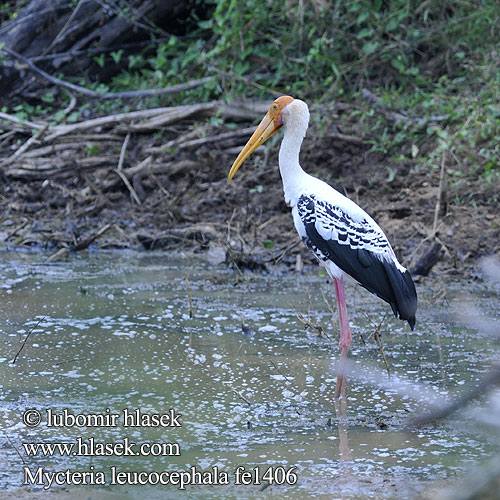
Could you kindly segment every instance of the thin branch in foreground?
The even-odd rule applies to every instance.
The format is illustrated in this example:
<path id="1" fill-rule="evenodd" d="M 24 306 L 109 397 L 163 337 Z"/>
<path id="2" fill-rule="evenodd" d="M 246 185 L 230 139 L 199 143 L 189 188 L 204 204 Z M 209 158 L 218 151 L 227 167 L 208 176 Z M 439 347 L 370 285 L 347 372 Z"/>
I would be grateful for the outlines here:
<path id="1" fill-rule="evenodd" d="M 286 254 L 300 244 L 301 242 L 302 241 L 298 240 L 293 243 L 285 247 L 277 257 L 273 259 L 275 265 L 279 263 L 285 256 Z M 299 255 L 301 254 L 296 254 Z"/>
<path id="2" fill-rule="evenodd" d="M 134 188 L 128 179 L 122 169 L 114 169 L 114 172 L 120 177 L 132 196 L 135 201 L 138 205 L 142 205 L 142 202 Z"/>
<path id="3" fill-rule="evenodd" d="M 41 318 L 29 331 L 22 344 L 20 348 L 17 352 L 12 362 L 13 366 L 16 363 L 17 359 L 21 352 L 24 348 L 28 339 L 31 335 L 33 332 L 38 326 L 45 318 Z"/>
<path id="4" fill-rule="evenodd" d="M 321 292 L 323 300 L 331 315 L 332 325 L 333 332 L 337 333 L 337 331 L 336 311 L 333 304 L 334 303 L 329 301 L 325 295 L 323 290 L 321 290 Z M 340 333 L 339 335 L 335 334 L 336 337 L 339 337 Z"/>
<path id="5" fill-rule="evenodd" d="M 47 125 L 46 123 L 36 123 L 29 121 L 25 120 L 21 120 L 21 119 L 13 115 L 8 114 L 0 111 L 0 119 L 6 120 L 15 123 L 19 126 L 23 128 L 33 129 L 38 130 L 42 130 L 46 129 Z"/>
<path id="6" fill-rule="evenodd" d="M 279 368 L 271 359 L 270 361 L 271 365 L 276 369 L 281 376 L 285 379 L 287 383 L 291 383 L 291 381 Z"/>
<path id="7" fill-rule="evenodd" d="M 48 142 L 60 136 L 83 130 L 94 129 L 100 127 L 106 127 L 137 120 L 145 120 L 162 115 L 161 118 L 164 124 L 165 120 L 169 124 L 182 120 L 200 112 L 208 111 L 217 112 L 219 106 L 217 102 L 190 105 L 156 108 L 115 114 L 103 116 L 66 125 L 61 125 L 50 128 L 51 134 L 44 139 Z M 150 120 L 145 126 L 142 124 L 135 124 L 134 128 L 131 123 L 127 125 L 127 132 L 131 130 L 152 130 L 158 123 Z"/>
<path id="8" fill-rule="evenodd" d="M 319 324 L 313 323 L 310 316 L 310 311 L 308 311 L 308 318 L 305 318 L 301 313 L 297 312 L 296 311 L 296 316 L 299 321 L 303 324 L 305 329 L 310 328 L 315 331 L 317 332 L 317 336 L 320 338 L 329 338 L 329 336 L 322 326 Z"/>
<path id="9" fill-rule="evenodd" d="M 130 138 L 130 132 L 128 132 L 123 143 L 120 154 L 117 168 L 118 170 L 122 170 L 125 156 L 125 154 Z"/>
<path id="10" fill-rule="evenodd" d="M 279 368 L 271 359 L 270 362 L 271 364 L 285 380 L 289 385 L 291 383 L 291 381 Z M 301 412 L 295 407 L 294 409 L 297 415 L 301 416 Z M 294 404 L 293 402 L 292 404 Z"/>
<path id="11" fill-rule="evenodd" d="M 500 455 L 497 454 L 488 460 L 473 467 L 458 477 L 454 478 L 452 483 L 443 487 L 436 487 L 432 485 L 422 498 L 431 498 L 434 500 L 472 500 L 480 498 L 484 498 L 481 494 L 482 490 L 490 486 L 492 491 L 498 491 L 498 486 L 493 486 L 497 482 L 500 475 Z M 486 498 L 494 498 L 489 496 Z"/>
<path id="12" fill-rule="evenodd" d="M 378 325 L 374 333 L 374 336 L 376 340 L 383 359 L 387 372 L 390 377 L 390 373 L 391 374 L 389 365 L 384 351 L 381 339 L 380 331 L 382 324 L 385 319 L 385 315 Z"/>
<path id="13" fill-rule="evenodd" d="M 471 402 L 477 399 L 482 395 L 487 393 L 495 387 L 500 385 L 500 366 L 496 366 L 488 375 L 481 380 L 478 386 L 471 389 L 460 397 L 460 398 L 444 406 L 442 406 L 426 414 L 418 416 L 411 420 L 409 426 L 420 426 L 428 424 L 438 420 L 442 420 L 455 412 L 466 406 Z"/>
<path id="14" fill-rule="evenodd" d="M 5 431 L 5 430 L 2 429 L 2 431 L 9 443 L 15 451 L 16 451 L 20 458 L 23 463 L 26 464 L 26 462 L 23 457 L 18 448 L 12 441 Z"/>
<path id="15" fill-rule="evenodd" d="M 239 391 L 233 387 L 230 383 L 226 382 L 224 382 L 224 385 L 230 389 L 236 394 L 238 395 L 238 397 L 248 404 L 250 406 L 251 406 L 251 402 Z"/>

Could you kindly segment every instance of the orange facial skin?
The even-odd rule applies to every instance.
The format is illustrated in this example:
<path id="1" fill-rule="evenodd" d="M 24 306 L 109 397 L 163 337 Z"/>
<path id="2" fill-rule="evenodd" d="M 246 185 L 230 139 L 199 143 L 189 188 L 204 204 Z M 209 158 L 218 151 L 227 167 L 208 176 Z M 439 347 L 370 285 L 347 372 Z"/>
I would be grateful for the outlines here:
<path id="1" fill-rule="evenodd" d="M 285 106 L 292 102 L 295 98 L 288 96 L 281 96 L 275 100 L 266 114 L 249 140 L 242 150 L 233 164 L 228 175 L 228 179 L 231 180 L 239 168 L 248 157 L 260 146 L 265 142 L 284 125 L 283 124 L 281 113 Z"/>

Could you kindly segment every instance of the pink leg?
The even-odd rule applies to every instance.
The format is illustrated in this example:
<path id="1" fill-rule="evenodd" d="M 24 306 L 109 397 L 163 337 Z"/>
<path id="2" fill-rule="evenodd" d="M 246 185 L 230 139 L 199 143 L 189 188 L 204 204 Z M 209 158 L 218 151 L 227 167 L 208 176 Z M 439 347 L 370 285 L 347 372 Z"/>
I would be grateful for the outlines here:
<path id="1" fill-rule="evenodd" d="M 338 374 L 336 388 L 334 396 L 336 400 L 340 396 L 346 398 L 346 381 L 347 355 L 352 341 L 352 337 L 349 323 L 346 304 L 343 277 L 334 279 L 340 327 L 340 349 L 341 355 L 339 363 Z"/>

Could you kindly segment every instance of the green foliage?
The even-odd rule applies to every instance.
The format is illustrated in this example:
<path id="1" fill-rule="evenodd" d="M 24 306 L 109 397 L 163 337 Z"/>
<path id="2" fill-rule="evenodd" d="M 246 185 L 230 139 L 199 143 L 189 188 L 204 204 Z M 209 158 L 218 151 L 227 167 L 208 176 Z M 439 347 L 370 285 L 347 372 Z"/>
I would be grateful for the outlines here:
<path id="1" fill-rule="evenodd" d="M 6 21 L 16 18 L 19 11 L 26 6 L 29 2 L 29 0 L 9 0 L 0 4 L 0 24 L 2 24 Z"/>
<path id="2" fill-rule="evenodd" d="M 87 142 L 85 146 L 85 153 L 87 157 L 96 156 L 101 151 L 101 147 L 97 144 L 95 144 L 91 142 Z"/>
<path id="3" fill-rule="evenodd" d="M 420 118 L 410 125 L 392 126 L 381 116 L 374 117 L 371 109 L 359 112 L 363 120 L 374 136 L 373 149 L 389 156 L 398 155 L 398 160 L 412 163 L 417 167 L 439 168 L 443 149 L 449 153 L 450 175 L 457 178 L 469 175 L 483 178 L 488 185 L 500 184 L 500 85 L 500 67 L 488 58 L 496 55 L 486 54 L 482 65 L 465 77 L 450 78 L 443 76 L 427 90 L 421 89 L 413 94 L 405 90 L 387 91 L 381 94 L 387 106 L 406 111 L 409 116 Z M 441 116 L 440 122 L 432 121 L 435 115 Z"/>
<path id="4" fill-rule="evenodd" d="M 389 3 L 378 0 L 356 0 L 349 2 L 310 0 L 277 2 L 218 0 L 213 18 L 202 26 L 212 32 L 212 47 L 204 56 L 218 68 L 233 75 L 227 90 L 237 93 L 259 93 L 256 80 L 265 88 L 274 87 L 308 98 L 321 94 L 326 97 L 337 96 L 343 92 L 355 90 L 369 84 L 388 88 L 429 87 L 427 65 L 437 77 L 444 72 L 457 75 L 464 71 L 475 53 L 497 37 L 499 29 L 491 20 L 498 16 L 495 1 L 464 3 L 456 1 L 416 3 L 408 0 L 395 0 Z M 252 75 L 248 82 L 244 77 Z"/>
<path id="5" fill-rule="evenodd" d="M 387 184 L 396 180 L 396 162 L 409 163 L 414 168 L 439 168 L 442 151 L 446 149 L 450 155 L 450 175 L 457 179 L 471 173 L 492 185 L 500 181 L 500 69 L 499 42 L 500 11 L 497 0 L 446 0 L 439 2 L 404 0 L 355 0 L 347 2 L 336 0 L 286 0 L 282 2 L 267 0 L 203 0 L 208 19 L 191 18 L 185 21 L 190 30 L 185 37 L 172 36 L 159 42 L 152 38 L 151 45 L 135 51 L 116 50 L 93 57 L 97 67 L 119 65 L 123 70 L 107 82 L 89 82 L 83 78 L 78 83 L 100 92 L 145 89 L 165 87 L 210 75 L 214 77 L 213 82 L 179 94 L 142 99 L 138 102 L 124 101 L 92 101 L 92 111 L 96 113 L 116 113 L 133 109 L 222 99 L 245 98 L 268 99 L 277 92 L 304 98 L 311 104 L 327 104 L 340 99 L 354 103 L 351 111 L 335 118 L 343 127 L 371 139 L 372 149 L 392 159 L 394 165 L 387 168 Z M 395 124 L 362 99 L 359 91 L 364 87 L 371 88 L 388 108 L 393 108 L 415 119 L 411 123 Z M 24 103 L 13 111 L 23 119 L 31 119 L 44 112 L 59 114 L 53 93 L 44 93 L 40 106 Z M 326 130 L 332 125 L 333 117 L 315 112 L 312 117 L 318 130 Z M 0 7 L 0 15 L 15 17 L 10 1 Z M 70 121 L 80 120 L 85 104 L 64 119 Z M 223 118 L 211 118 L 214 125 L 220 124 Z M 432 120 L 435 115 L 445 116 L 440 120 Z M 261 185 L 252 189 L 260 193 Z"/>
<path id="6" fill-rule="evenodd" d="M 40 105 L 35 106 L 28 103 L 24 103 L 16 105 L 13 109 L 14 115 L 22 121 L 31 120 L 36 116 L 46 115 L 47 109 Z"/>
<path id="7" fill-rule="evenodd" d="M 121 50 L 111 52 L 110 55 L 113 60 L 115 64 L 119 64 L 122 56 L 124 54 L 124 50 L 123 49 L 119 49 Z"/>
<path id="8" fill-rule="evenodd" d="M 55 98 L 53 92 L 49 92 L 51 91 L 47 92 L 41 97 L 41 100 L 46 103 L 51 104 L 55 102 Z"/>
<path id="9" fill-rule="evenodd" d="M 103 68 L 105 65 L 105 59 L 106 57 L 104 53 L 102 53 L 95 57 L 94 56 L 94 61 L 97 63 L 100 68 Z"/>
<path id="10" fill-rule="evenodd" d="M 414 2 L 407 0 L 395 0 L 389 3 L 378 0 L 355 0 L 351 2 L 329 2 L 318 0 L 291 0 L 280 2 L 217 0 L 212 18 L 199 24 L 208 43 L 195 49 L 200 52 L 196 61 L 218 73 L 224 95 L 242 95 L 268 98 L 270 89 L 315 101 L 327 102 L 342 97 L 357 100 L 356 111 L 345 117 L 351 123 L 356 114 L 363 127 L 360 134 L 373 136 L 372 149 L 401 162 L 410 162 L 417 167 L 439 168 L 442 150 L 446 148 L 460 173 L 477 173 L 491 184 L 499 181 L 500 169 L 497 159 L 500 155 L 499 93 L 500 79 L 498 47 L 500 12 L 495 1 L 476 1 Z M 365 86 L 373 88 L 388 107 L 393 107 L 417 119 L 409 124 L 392 124 L 370 104 L 359 100 L 359 90 Z M 397 172 L 389 166 L 387 182 L 392 183 Z M 434 115 L 443 115 L 446 119 L 434 121 Z"/>

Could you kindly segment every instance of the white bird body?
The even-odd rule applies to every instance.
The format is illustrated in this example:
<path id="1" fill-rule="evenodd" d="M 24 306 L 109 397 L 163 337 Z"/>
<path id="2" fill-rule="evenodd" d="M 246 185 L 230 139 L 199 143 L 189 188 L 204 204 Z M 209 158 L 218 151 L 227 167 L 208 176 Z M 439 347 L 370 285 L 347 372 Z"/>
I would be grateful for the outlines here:
<path id="1" fill-rule="evenodd" d="M 327 203 L 345 213 L 355 223 L 368 225 L 382 244 L 374 245 L 365 245 L 366 249 L 376 254 L 379 258 L 394 262 L 397 268 L 402 272 L 407 271 L 398 261 L 392 248 L 387 238 L 377 223 L 358 205 L 325 182 L 305 172 L 300 165 L 299 160 L 300 147 L 308 127 L 309 119 L 309 112 L 306 102 L 296 99 L 285 107 L 282 113 L 285 132 L 279 155 L 279 168 L 283 183 L 285 201 L 292 209 L 292 214 L 295 227 L 302 240 L 306 237 L 306 229 L 298 209 L 297 204 L 301 196 L 313 197 L 317 200 Z M 333 261 L 318 259 L 332 278 L 339 278 L 345 274 Z M 317 226 L 319 234 L 326 239 L 338 239 L 335 226 L 326 230 L 320 222 Z"/>
<path id="2" fill-rule="evenodd" d="M 299 164 L 300 148 L 308 127 L 309 111 L 306 102 L 283 95 L 275 101 L 234 163 L 229 174 L 230 180 L 249 155 L 284 125 L 285 131 L 279 154 L 279 168 L 283 184 L 285 202 L 291 207 L 295 227 L 304 244 L 309 248 L 334 281 L 339 313 L 341 361 L 335 396 L 345 395 L 345 365 L 351 341 L 351 335 L 346 306 L 343 280 L 344 274 L 390 304 L 395 316 L 408 321 L 410 327 L 414 329 L 417 298 L 414 284 L 409 273 L 399 262 L 386 236 L 376 222 L 358 205 L 321 180 L 306 173 Z"/>

